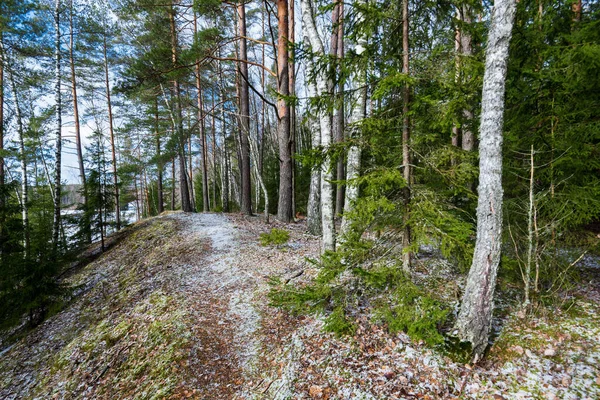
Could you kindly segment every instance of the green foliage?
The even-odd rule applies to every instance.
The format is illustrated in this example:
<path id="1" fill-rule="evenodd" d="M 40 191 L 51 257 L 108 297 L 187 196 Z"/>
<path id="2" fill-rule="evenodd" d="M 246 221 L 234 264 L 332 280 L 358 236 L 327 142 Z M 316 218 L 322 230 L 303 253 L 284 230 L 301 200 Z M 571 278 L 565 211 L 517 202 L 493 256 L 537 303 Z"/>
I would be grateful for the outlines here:
<path id="1" fill-rule="evenodd" d="M 448 315 L 448 310 L 441 302 L 406 278 L 398 264 L 387 265 L 371 264 L 367 261 L 373 259 L 373 243 L 365 241 L 361 246 L 345 245 L 336 252 L 326 252 L 318 261 L 312 260 L 319 268 L 319 274 L 310 284 L 300 288 L 282 284 L 279 280 L 271 281 L 273 288 L 269 295 L 272 304 L 298 314 L 309 313 L 325 315 L 324 329 L 339 335 L 351 335 L 356 331 L 355 316 L 365 304 L 370 304 L 376 321 L 384 322 L 391 332 L 403 331 L 416 340 L 422 340 L 432 346 L 442 343 L 443 337 L 440 330 Z"/>
<path id="2" fill-rule="evenodd" d="M 24 230 L 20 214 L 21 208 L 15 197 L 11 195 L 17 183 L 13 182 L 0 186 L 0 305 L 0 330 L 7 329 L 22 321 L 25 316 L 29 325 L 34 326 L 42 322 L 48 314 L 61 300 L 64 293 L 56 278 L 62 269 L 63 261 L 61 256 L 54 257 L 51 240 L 52 225 L 51 212 L 51 203 L 46 202 L 49 198 L 41 190 L 32 197 L 32 204 L 30 208 L 30 226 L 29 230 L 30 246 L 29 255 L 26 255 L 23 244 Z"/>
<path id="3" fill-rule="evenodd" d="M 400 331 L 406 332 L 413 340 L 422 340 L 431 346 L 438 345 L 444 342 L 444 338 L 439 331 L 440 328 L 446 320 L 449 312 L 440 302 L 427 295 L 424 291 L 408 280 L 404 280 L 392 293 L 390 301 L 377 310 L 376 308 L 376 317 L 387 323 L 389 329 L 392 333 Z"/>
<path id="4" fill-rule="evenodd" d="M 284 230 L 285 229 L 272 228 L 270 233 L 264 233 L 260 234 L 260 242 L 262 246 L 277 245 L 284 244 L 288 242 L 290 236 L 288 231 Z"/>

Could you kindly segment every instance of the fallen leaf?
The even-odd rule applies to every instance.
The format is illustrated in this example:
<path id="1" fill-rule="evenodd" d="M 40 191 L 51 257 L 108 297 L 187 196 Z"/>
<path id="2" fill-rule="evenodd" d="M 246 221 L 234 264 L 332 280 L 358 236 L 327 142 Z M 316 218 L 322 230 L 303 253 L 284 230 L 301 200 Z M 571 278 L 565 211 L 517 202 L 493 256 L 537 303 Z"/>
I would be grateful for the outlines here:
<path id="1" fill-rule="evenodd" d="M 319 398 L 322 396 L 323 390 L 320 386 L 316 385 L 312 385 L 309 389 L 309 394 L 311 397 L 312 398 Z"/>
<path id="2" fill-rule="evenodd" d="M 557 354 L 555 348 L 550 347 L 546 349 L 545 348 L 544 355 L 547 356 L 551 357 Z"/>

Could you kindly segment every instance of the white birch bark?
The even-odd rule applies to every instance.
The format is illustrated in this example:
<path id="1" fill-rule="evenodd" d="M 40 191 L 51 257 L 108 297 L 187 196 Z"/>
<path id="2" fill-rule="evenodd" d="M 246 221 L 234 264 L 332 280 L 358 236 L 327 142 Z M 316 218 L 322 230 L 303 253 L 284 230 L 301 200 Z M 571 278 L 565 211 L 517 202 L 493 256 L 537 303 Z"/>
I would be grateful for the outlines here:
<path id="1" fill-rule="evenodd" d="M 335 250 L 334 200 L 333 191 L 333 172 L 331 166 L 331 161 L 329 157 L 324 160 L 321 170 L 320 184 L 321 188 L 322 243 L 322 251 Z M 302 19 L 305 34 L 316 57 L 325 55 L 323 43 L 317 31 L 315 20 L 315 11 L 311 0 L 301 0 Z M 319 109 L 318 114 L 321 137 L 321 145 L 326 152 L 332 142 L 332 122 L 329 114 L 326 109 Z M 332 82 L 327 75 L 327 71 L 322 69 L 316 75 L 317 96 L 324 96 L 330 95 L 332 86 Z M 312 61 L 316 64 L 317 60 Z"/>
<path id="2" fill-rule="evenodd" d="M 258 166 L 258 162 L 259 154 L 257 145 L 250 134 L 248 138 L 251 155 L 254 160 L 252 164 L 255 174 L 257 180 L 262 191 L 265 199 L 264 214 L 265 219 L 266 223 L 269 223 L 269 200 L 268 191 L 260 173 Z M 258 210 L 258 199 L 256 203 L 256 207 Z"/>
<path id="3" fill-rule="evenodd" d="M 478 192 L 477 221 L 477 235 L 473 261 L 467 280 L 466 287 L 456 325 L 460 339 L 471 343 L 475 362 L 481 357 L 488 344 L 488 337 L 492 319 L 493 305 L 493 298 L 501 252 L 502 214 L 502 136 L 505 84 L 509 46 L 516 8 L 516 0 L 496 0 L 493 11 L 487 45 L 482 100 L 482 107 L 480 127 L 480 171 Z"/>
<path id="4" fill-rule="evenodd" d="M 13 98 L 15 105 L 15 115 L 19 140 L 19 145 L 21 169 L 21 202 L 22 212 L 23 236 L 25 252 L 24 257 L 29 259 L 30 246 L 29 223 L 28 192 L 28 183 L 27 162 L 24 141 L 24 130 L 20 105 L 13 73 L 11 69 L 9 69 L 10 83 Z"/>
<path id="5" fill-rule="evenodd" d="M 358 186 L 355 181 L 359 176 L 359 172 L 361 164 L 361 149 L 358 145 L 354 144 L 348 150 L 346 169 L 346 177 L 347 181 L 346 186 L 344 208 L 341 227 L 341 234 L 343 235 L 348 232 L 350 225 L 348 215 L 352 210 L 359 193 Z M 360 128 L 360 122 L 365 118 L 366 114 L 367 89 L 366 82 L 366 71 L 362 69 L 356 72 L 355 81 L 355 85 L 354 102 L 351 117 L 349 135 L 351 139 L 356 139 L 359 134 Z M 365 50 L 367 43 L 367 36 L 361 35 L 358 39 L 355 49 L 356 53 L 360 55 Z M 363 18 L 362 13 L 358 15 L 359 23 Z M 359 7 L 363 5 L 363 0 L 356 3 Z"/>
<path id="6" fill-rule="evenodd" d="M 321 199 L 320 193 L 321 177 L 321 172 L 318 168 L 313 168 L 311 174 L 307 212 L 307 226 L 308 230 L 311 234 L 318 235 L 322 234 L 321 217 L 321 207 L 320 203 Z M 319 147 L 321 143 L 321 138 L 319 122 L 312 114 L 309 118 L 308 123 L 309 129 L 311 133 L 311 139 L 312 149 L 315 149 Z M 310 81 L 307 84 L 307 93 L 310 100 L 316 96 L 316 88 L 314 83 Z M 312 69 L 312 65 L 307 65 L 308 69 Z M 307 36 L 304 40 L 308 41 Z"/>

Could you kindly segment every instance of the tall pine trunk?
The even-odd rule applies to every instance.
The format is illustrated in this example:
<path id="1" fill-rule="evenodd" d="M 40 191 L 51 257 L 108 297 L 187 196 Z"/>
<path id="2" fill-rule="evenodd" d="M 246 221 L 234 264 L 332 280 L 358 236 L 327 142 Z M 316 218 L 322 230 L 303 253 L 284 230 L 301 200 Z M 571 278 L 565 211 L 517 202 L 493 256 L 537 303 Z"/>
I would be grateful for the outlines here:
<path id="1" fill-rule="evenodd" d="M 332 55 L 336 61 L 336 73 L 340 72 L 342 60 L 344 56 L 344 30 L 343 26 L 344 10 L 344 5 L 342 1 L 338 1 L 338 8 L 337 25 L 332 40 L 336 40 L 335 53 Z M 344 114 L 344 91 L 343 84 L 340 82 L 337 92 L 337 101 L 340 103 L 334 113 L 333 127 L 335 142 L 340 144 L 344 139 L 344 131 L 345 127 Z M 336 202 L 335 211 L 336 215 L 342 214 L 344 208 L 345 194 L 345 185 L 341 182 L 345 180 L 346 176 L 345 171 L 345 157 L 341 154 L 337 162 L 336 173 L 336 179 L 338 182 L 336 189 Z"/>
<path id="2" fill-rule="evenodd" d="M 173 81 L 173 89 L 175 112 L 175 133 L 177 141 L 177 147 L 179 164 L 179 168 L 181 207 L 182 211 L 187 212 L 193 211 L 193 206 L 190 199 L 185 153 L 185 141 L 183 125 L 183 117 L 181 100 L 180 85 L 179 81 L 176 77 Z M 169 16 L 171 39 L 171 48 L 172 64 L 175 69 L 178 63 L 178 39 L 175 21 L 175 15 L 176 11 L 174 6 L 174 2 L 170 3 Z"/>
<path id="3" fill-rule="evenodd" d="M 198 110 L 198 127 L 200 135 L 201 146 L 202 176 L 202 188 L 203 212 L 209 212 L 208 174 L 207 170 L 206 139 L 203 111 L 202 90 L 201 83 L 200 64 L 198 59 L 196 59 L 195 75 L 196 75 L 197 104 Z M 197 36 L 198 31 L 197 24 L 198 24 L 196 11 L 194 14 L 194 32 Z"/>
<path id="4" fill-rule="evenodd" d="M 58 251 L 61 217 L 61 170 L 62 138 L 61 132 L 62 124 L 62 108 L 61 85 L 61 62 L 60 39 L 61 34 L 60 27 L 60 0 L 55 0 L 55 8 L 54 12 L 55 22 L 55 93 L 55 112 L 56 118 L 55 135 L 56 139 L 55 162 L 55 182 L 53 220 L 52 240 L 54 257 Z"/>
<path id="5" fill-rule="evenodd" d="M 487 44 L 482 97 L 482 107 L 480 129 L 480 148 L 478 200 L 477 213 L 477 236 L 472 265 L 468 277 L 456 325 L 460 339 L 472 343 L 475 362 L 482 356 L 488 343 L 488 337 L 492 319 L 494 291 L 501 252 L 502 218 L 502 134 L 505 86 L 510 41 L 516 7 L 516 0 L 496 0 L 492 14 L 491 23 Z"/>
<path id="6" fill-rule="evenodd" d="M 288 33 L 289 67 L 289 94 L 292 99 L 296 95 L 295 56 L 295 0 L 292 0 L 288 2 L 288 8 L 289 12 L 288 17 Z M 295 102 L 293 102 L 289 105 L 290 123 L 290 138 L 291 142 L 290 149 L 290 154 L 292 158 L 292 179 L 291 188 L 292 186 L 291 213 L 293 219 L 296 214 L 296 190 L 297 168 L 294 156 L 297 152 L 296 109 Z"/>
<path id="7" fill-rule="evenodd" d="M 239 36 L 240 36 L 239 55 L 241 61 L 238 63 L 238 67 L 240 76 L 240 125 L 240 156 L 241 163 L 240 167 L 241 177 L 241 201 L 240 205 L 242 213 L 248 215 L 252 215 L 251 184 L 250 155 L 249 139 L 250 129 L 250 113 L 248 77 L 247 53 L 245 3 L 241 2 L 237 7 Z"/>
<path id="8" fill-rule="evenodd" d="M 115 204 L 115 215 L 116 231 L 120 230 L 121 225 L 120 210 L 120 202 L 117 169 L 117 163 L 115 139 L 111 97 L 108 62 L 106 36 L 106 31 L 103 40 L 104 69 L 105 75 L 105 86 L 107 101 L 109 125 L 109 130 L 111 150 L 114 192 Z"/>
<path id="9" fill-rule="evenodd" d="M 81 131 L 79 114 L 78 99 L 76 74 L 75 69 L 74 48 L 75 44 L 74 37 L 73 16 L 74 12 L 73 7 L 73 0 L 71 0 L 70 8 L 69 29 L 69 40 L 70 44 L 69 49 L 69 60 L 71 75 L 71 80 L 73 103 L 73 112 L 75 128 L 75 141 L 77 156 L 80 179 L 83 186 L 85 189 L 86 180 L 82 148 L 81 137 Z M 87 204 L 87 193 L 84 189 L 84 204 Z"/>
<path id="10" fill-rule="evenodd" d="M 0 30 L 0 186 L 3 186 L 5 182 L 4 161 L 4 158 L 2 153 L 4 149 L 4 81 L 5 57 L 4 50 L 3 35 Z M 2 196 L 0 199 L 0 207 L 3 206 L 4 197 Z M 0 233 L 2 232 L 2 228 L 0 225 Z"/>
<path id="11" fill-rule="evenodd" d="M 277 102 L 278 116 L 278 129 L 277 129 L 279 149 L 279 166 L 280 164 L 279 180 L 278 219 L 283 222 L 290 222 L 293 217 L 293 208 L 292 204 L 293 198 L 293 165 L 291 156 L 293 140 L 290 134 L 290 108 L 288 102 L 288 98 L 290 94 L 289 85 L 289 63 L 288 40 L 289 31 L 288 10 L 288 0 L 277 0 L 278 32 L 277 52 L 278 82 L 278 93 L 279 97 Z"/>
<path id="12" fill-rule="evenodd" d="M 207 145 L 205 128 L 203 111 L 202 90 L 200 82 L 200 72 L 198 65 L 196 71 L 197 75 L 196 79 L 197 93 L 198 119 L 198 127 L 200 135 L 201 153 L 202 183 L 203 212 L 208 212 L 209 210 L 208 176 L 207 161 L 207 153 L 206 149 Z"/>
<path id="13" fill-rule="evenodd" d="M 406 183 L 404 190 L 404 209 L 403 222 L 404 226 L 403 241 L 403 268 L 405 272 L 410 273 L 411 267 L 411 253 L 409 249 L 411 242 L 410 211 L 411 191 L 411 161 L 410 138 L 410 120 L 409 116 L 410 96 L 410 86 L 406 82 L 403 92 L 403 119 L 402 142 L 403 166 L 403 176 Z M 410 49 L 409 42 L 409 0 L 403 0 L 402 4 L 403 32 L 403 65 L 402 72 L 407 75 L 410 73 L 409 64 L 410 57 L 409 53 Z"/>

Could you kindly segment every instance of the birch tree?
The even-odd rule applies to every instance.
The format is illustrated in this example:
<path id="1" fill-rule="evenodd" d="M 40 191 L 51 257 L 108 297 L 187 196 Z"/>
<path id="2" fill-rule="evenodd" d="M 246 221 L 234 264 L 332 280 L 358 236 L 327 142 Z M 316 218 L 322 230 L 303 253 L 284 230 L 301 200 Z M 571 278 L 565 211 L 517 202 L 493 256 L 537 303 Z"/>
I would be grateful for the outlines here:
<path id="1" fill-rule="evenodd" d="M 320 169 L 312 168 L 310 177 L 309 196 L 307 207 L 307 226 L 308 230 L 311 234 L 318 235 L 322 234 L 321 215 L 321 197 L 320 193 L 321 177 L 321 173 Z M 313 150 L 318 148 L 321 143 L 321 136 L 319 122 L 317 118 L 313 115 L 311 109 L 311 114 L 308 119 L 308 125 L 311 135 L 311 146 Z M 315 97 L 317 91 L 315 83 L 309 80 L 307 83 L 307 94 L 310 100 Z M 307 66 L 309 76 L 314 76 L 314 68 L 310 62 Z M 305 28 L 305 41 L 308 41 Z"/>
<path id="2" fill-rule="evenodd" d="M 473 259 L 456 325 L 460 339 L 471 343 L 475 361 L 481 358 L 487 345 L 493 310 L 493 298 L 501 252 L 502 216 L 502 201 L 503 197 L 502 178 L 502 136 L 504 105 L 505 83 L 507 71 L 509 45 L 516 9 L 516 0 L 497 0 L 494 5 L 491 20 L 491 25 L 487 42 L 485 67 L 482 96 L 482 108 L 480 126 L 480 145 L 479 178 L 477 214 L 477 237 Z"/>
<path id="3" fill-rule="evenodd" d="M 341 233 L 343 234 L 348 231 L 350 224 L 347 215 L 353 208 L 359 193 L 358 186 L 355 181 L 359 177 L 359 173 L 361 164 L 361 148 L 355 141 L 348 151 L 346 167 L 346 178 L 348 182 L 345 189 L 344 213 L 342 218 Z M 363 68 L 359 68 L 356 73 L 354 80 L 355 91 L 354 94 L 354 102 L 351 116 L 349 134 L 351 140 L 357 140 L 360 130 L 360 123 L 366 116 L 367 89 L 366 82 L 366 70 Z M 363 54 L 366 49 L 367 43 L 367 39 L 366 34 L 362 33 L 358 37 L 355 49 L 357 55 Z M 358 10 L 357 17 L 359 25 L 364 19 L 360 8 L 364 6 L 364 0 L 356 3 Z"/>
<path id="4" fill-rule="evenodd" d="M 24 130 L 21 109 L 13 71 L 9 69 L 9 76 L 14 105 L 18 136 L 21 168 L 21 198 L 22 218 L 24 238 L 25 259 L 29 257 L 30 249 L 29 216 L 28 182 L 27 159 L 25 148 Z"/>
<path id="5" fill-rule="evenodd" d="M 322 251 L 335 250 L 335 233 L 334 216 L 333 175 L 330 157 L 326 157 L 321 167 L 320 185 L 321 189 L 321 210 L 322 232 Z M 303 25 L 305 30 L 305 34 L 312 49 L 314 60 L 308 61 L 314 64 L 318 64 L 318 58 L 325 55 L 324 45 L 318 33 L 315 20 L 315 12 L 314 5 L 311 0 L 302 0 L 301 4 Z M 332 141 L 332 122 L 330 114 L 327 109 L 320 107 L 317 114 L 319 121 L 322 151 L 327 151 Z M 319 69 L 315 75 L 317 92 L 316 96 L 329 96 L 333 85 L 326 69 Z"/>

